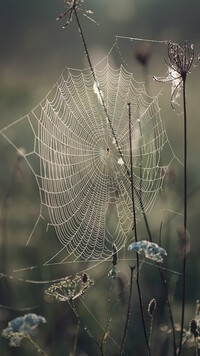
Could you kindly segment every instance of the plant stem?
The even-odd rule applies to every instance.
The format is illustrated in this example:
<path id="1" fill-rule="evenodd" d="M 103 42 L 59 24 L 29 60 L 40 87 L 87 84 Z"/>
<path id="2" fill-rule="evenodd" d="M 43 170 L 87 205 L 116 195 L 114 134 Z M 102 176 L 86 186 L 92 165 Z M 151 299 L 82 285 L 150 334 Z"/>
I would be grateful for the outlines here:
<path id="1" fill-rule="evenodd" d="M 123 158 L 123 154 L 119 144 L 110 118 L 105 104 L 103 96 L 98 84 L 92 64 L 87 46 L 82 29 L 76 9 L 74 7 L 74 11 L 79 31 L 83 44 L 86 55 L 90 68 L 92 75 L 94 80 L 97 85 L 98 91 L 106 116 L 108 120 L 111 131 L 116 143 L 119 154 L 123 161 L 126 172 L 130 180 L 132 189 L 132 199 L 135 191 L 135 193 L 139 201 L 143 216 L 149 239 L 152 243 L 152 237 L 147 218 L 142 199 L 140 194 L 141 192 L 141 185 L 139 193 L 134 186 L 133 181 L 131 178 L 131 174 Z M 165 277 L 163 272 L 159 266 L 159 269 L 161 276 L 165 289 L 166 296 L 172 328 L 173 333 L 174 355 L 176 355 L 176 351 L 175 332 L 173 317 L 170 303 L 168 295 L 168 291 Z M 150 350 L 144 319 L 143 309 L 142 302 L 141 293 L 139 283 L 139 268 L 137 268 L 138 272 L 137 273 L 137 284 L 139 296 L 141 311 L 143 325 L 145 336 L 146 342 L 148 346 L 148 350 Z M 138 253 L 137 256 L 137 265 L 139 261 Z M 139 173 L 141 174 L 142 167 Z M 135 228 L 136 230 L 136 224 L 134 224 Z M 136 239 L 137 237 L 137 231 L 136 233 Z M 132 149 L 131 152 L 132 155 Z M 135 214 L 132 215 L 135 216 Z"/>
<path id="2" fill-rule="evenodd" d="M 48 354 L 39 347 L 33 340 L 30 336 L 29 333 L 26 337 L 33 346 L 34 346 L 38 353 L 44 356 L 48 356 Z"/>
<path id="3" fill-rule="evenodd" d="M 195 356 L 198 356 L 198 345 L 196 337 L 194 338 L 195 346 Z"/>
<path id="4" fill-rule="evenodd" d="M 130 152 L 130 173 L 131 187 L 132 201 L 133 219 L 133 223 L 135 234 L 135 239 L 136 243 L 138 241 L 137 232 L 136 214 L 135 211 L 135 200 L 134 193 L 135 189 L 134 188 L 133 167 L 132 143 L 132 138 L 131 117 L 131 105 L 132 104 L 128 103 L 129 121 L 129 132 Z M 139 280 L 139 276 L 140 264 L 139 256 L 140 255 L 136 254 L 136 258 L 137 264 L 136 263 L 137 269 L 137 274 L 136 281 L 138 292 L 139 302 L 140 306 L 140 310 L 144 334 L 147 347 L 149 356 L 151 355 L 151 350 L 149 344 L 146 328 L 143 307 L 142 298 Z"/>
<path id="5" fill-rule="evenodd" d="M 186 246 L 187 224 L 187 121 L 186 100 L 186 74 L 184 71 L 182 75 L 183 85 L 183 105 L 184 127 L 184 189 L 184 221 L 184 234 L 183 255 L 183 264 L 182 271 L 183 275 L 182 280 L 182 302 L 181 321 L 180 342 L 179 347 L 178 356 L 180 356 L 182 351 L 182 346 L 183 330 L 184 326 L 185 310 L 185 303 L 186 281 Z"/>
<path id="6" fill-rule="evenodd" d="M 111 302 L 112 288 L 112 284 L 111 282 L 110 291 L 109 289 L 108 303 L 107 320 L 105 331 L 102 337 L 101 343 L 100 346 L 100 350 L 102 351 L 102 355 L 104 355 L 104 346 L 110 333 L 110 326 L 112 318 L 111 315 Z M 114 264 L 113 265 L 114 267 Z"/>
<path id="7" fill-rule="evenodd" d="M 122 339 L 120 351 L 119 356 L 121 356 L 123 352 L 123 348 L 125 343 L 125 340 L 128 328 L 129 321 L 130 315 L 130 309 L 132 293 L 133 277 L 133 272 L 135 268 L 135 266 L 130 266 L 131 273 L 130 280 L 130 282 L 129 296 L 127 312 L 126 322 L 124 330 L 123 338 Z"/>
<path id="8" fill-rule="evenodd" d="M 171 307 L 171 305 L 168 294 L 168 290 L 166 278 L 162 269 L 159 263 L 157 263 L 157 267 L 158 267 L 161 279 L 164 287 L 167 305 L 172 329 L 173 343 L 173 350 L 174 356 L 176 356 L 176 343 L 175 328 L 174 324 L 173 315 Z M 145 224 L 149 238 L 150 243 L 151 242 L 153 241 L 152 236 L 147 217 L 145 211 L 142 199 L 142 165 L 141 163 L 140 170 L 140 186 L 139 197 L 139 201 L 143 216 Z M 139 121 L 140 135 L 142 135 L 142 129 L 141 124 Z M 140 161 L 142 164 L 142 152 L 140 147 Z M 162 225 L 161 225 L 159 237 L 159 240 L 161 240 L 161 231 Z"/>
<path id="9" fill-rule="evenodd" d="M 170 320 L 171 325 L 172 329 L 173 343 L 173 352 L 174 356 L 176 356 L 176 342 L 175 329 L 173 315 L 171 305 L 169 298 L 168 288 L 166 278 L 161 266 L 160 265 L 157 261 L 157 265 L 160 275 L 164 288 L 166 299 L 168 309 Z M 148 233 L 150 242 L 152 242 L 153 241 L 150 229 L 146 215 L 145 211 L 143 211 L 143 215 L 145 216 L 145 220 L 144 218 L 146 228 Z"/>
<path id="10" fill-rule="evenodd" d="M 69 305 L 72 309 L 75 315 L 76 316 L 79 323 L 83 328 L 87 334 L 92 340 L 93 338 L 93 340 L 100 350 L 102 356 L 105 356 L 102 349 L 101 348 L 99 343 L 96 339 L 92 332 L 90 331 L 86 325 L 82 320 L 78 314 L 75 303 L 74 304 L 74 300 L 69 300 L 71 301 L 67 301 Z"/>
<path id="11" fill-rule="evenodd" d="M 75 356 L 76 351 L 77 347 L 78 336 L 80 324 L 80 321 L 78 320 L 76 332 L 74 343 L 73 350 L 73 356 Z"/>
<path id="12" fill-rule="evenodd" d="M 76 9 L 74 9 L 74 13 L 76 18 L 77 24 L 81 38 L 89 65 L 94 81 L 98 90 L 98 94 L 101 100 L 102 106 L 107 118 L 112 135 L 115 141 L 116 146 L 120 156 L 122 159 L 123 160 L 125 169 L 130 179 L 130 173 L 126 164 L 124 161 L 123 154 L 121 149 L 114 129 L 105 103 L 104 98 L 98 84 L 92 63 L 90 57 L 86 42 L 81 25 L 79 19 Z"/>
<path id="13" fill-rule="evenodd" d="M 169 299 L 168 292 L 167 282 L 163 271 L 159 264 L 158 262 L 157 264 L 161 278 L 164 287 L 166 299 L 169 315 L 171 325 L 172 329 L 173 341 L 173 352 L 174 356 L 176 356 L 176 343 L 175 328 L 174 324 L 173 315 L 171 307 L 171 304 Z"/>

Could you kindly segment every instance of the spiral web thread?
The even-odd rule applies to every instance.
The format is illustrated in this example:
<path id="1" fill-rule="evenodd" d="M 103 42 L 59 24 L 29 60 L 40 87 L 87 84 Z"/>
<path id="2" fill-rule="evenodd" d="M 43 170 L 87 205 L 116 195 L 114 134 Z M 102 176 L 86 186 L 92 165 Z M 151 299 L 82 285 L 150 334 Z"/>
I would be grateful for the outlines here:
<path id="1" fill-rule="evenodd" d="M 34 136 L 33 150 L 22 154 L 31 168 L 37 182 L 41 201 L 40 213 L 35 228 L 43 214 L 43 209 L 47 208 L 49 217 L 49 225 L 54 226 L 57 236 L 63 247 L 55 254 L 51 260 L 65 250 L 65 257 L 63 261 L 80 259 L 87 260 L 103 260 L 112 254 L 112 245 L 115 244 L 118 251 L 134 238 L 130 180 L 126 168 L 130 170 L 128 102 L 131 106 L 134 185 L 138 193 L 135 197 L 136 213 L 137 222 L 141 219 L 142 213 L 140 197 L 146 214 L 150 211 L 157 196 L 162 187 L 163 180 L 166 169 L 172 158 L 172 152 L 168 164 L 162 165 L 161 160 L 161 152 L 170 147 L 163 122 L 160 115 L 160 110 L 158 102 L 159 95 L 150 98 L 145 92 L 144 86 L 134 80 L 133 74 L 127 71 L 122 65 L 116 69 L 111 64 L 111 52 L 103 60 L 94 67 L 95 81 L 90 69 L 80 70 L 66 68 L 51 90 L 38 106 L 27 115 L 1 130 L 1 135 L 5 138 L 17 149 L 18 148 L 7 135 L 10 127 L 26 121 L 30 127 Z M 109 124 L 110 120 L 123 156 L 120 156 L 112 131 Z M 33 167 L 33 156 L 39 163 L 39 170 Z M 33 235 L 33 230 L 28 243 Z"/>

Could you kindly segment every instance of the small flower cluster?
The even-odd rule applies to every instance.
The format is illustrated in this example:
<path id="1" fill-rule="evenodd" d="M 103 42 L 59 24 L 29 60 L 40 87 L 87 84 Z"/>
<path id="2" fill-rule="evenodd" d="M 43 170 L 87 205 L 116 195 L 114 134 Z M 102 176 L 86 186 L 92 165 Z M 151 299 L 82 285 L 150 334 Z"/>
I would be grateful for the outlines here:
<path id="1" fill-rule="evenodd" d="M 67 277 L 63 280 L 50 286 L 45 292 L 47 294 L 53 297 L 55 300 L 63 302 L 69 300 L 73 300 L 83 295 L 88 288 L 95 283 L 94 282 L 94 281 L 89 278 L 89 276 L 85 273 L 81 274 L 76 274 L 74 278 L 70 276 Z"/>
<path id="2" fill-rule="evenodd" d="M 16 318 L 8 322 L 8 327 L 3 330 L 2 332 L 2 336 L 9 339 L 9 345 L 12 347 L 17 347 L 21 345 L 21 342 L 23 338 L 28 338 L 30 334 L 33 330 L 37 328 L 37 326 L 41 323 L 46 323 L 46 319 L 43 317 L 39 315 L 32 313 L 28 313 L 23 316 L 19 317 Z"/>
<path id="3" fill-rule="evenodd" d="M 142 253 L 146 256 L 145 257 L 160 263 L 164 262 L 163 261 L 163 257 L 160 255 L 162 254 L 166 256 L 167 254 L 166 250 L 160 247 L 155 243 L 144 240 L 143 241 L 135 242 L 130 245 L 129 244 L 128 250 L 137 252 L 138 253 Z"/>

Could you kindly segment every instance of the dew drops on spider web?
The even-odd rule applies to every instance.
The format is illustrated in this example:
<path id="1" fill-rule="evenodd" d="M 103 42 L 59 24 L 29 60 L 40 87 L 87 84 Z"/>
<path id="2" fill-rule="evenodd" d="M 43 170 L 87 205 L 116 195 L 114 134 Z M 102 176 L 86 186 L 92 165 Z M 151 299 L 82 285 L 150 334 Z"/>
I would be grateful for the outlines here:
<path id="1" fill-rule="evenodd" d="M 34 229 L 40 224 L 44 215 L 48 226 L 54 227 L 61 249 L 54 252 L 50 261 L 66 255 L 65 261 L 79 260 L 103 260 L 112 254 L 112 247 L 115 242 L 118 251 L 123 249 L 132 230 L 132 209 L 130 179 L 129 179 L 130 163 L 129 130 L 127 102 L 130 103 L 132 116 L 133 148 L 135 183 L 135 188 L 141 192 L 143 199 L 143 207 L 147 213 L 152 209 L 155 200 L 162 186 L 165 173 L 161 164 L 160 157 L 165 149 L 171 150 L 161 115 L 158 101 L 159 95 L 150 98 L 143 89 L 143 85 L 134 80 L 134 73 L 128 71 L 122 64 L 117 67 L 113 67 L 113 59 L 115 55 L 116 46 L 115 44 L 109 54 L 93 67 L 96 81 L 90 69 L 66 69 L 54 85 L 38 106 L 27 115 L 12 124 L 12 131 L 20 124 L 27 124 L 32 135 L 32 144 L 33 150 L 30 155 L 26 154 L 25 159 L 32 171 L 39 191 L 41 206 L 38 218 L 35 224 Z M 22 146 L 14 143 L 9 135 L 9 126 L 0 131 L 1 135 L 17 149 Z M 142 218 L 142 210 L 138 201 L 136 207 L 137 222 Z M 168 159 L 167 167 L 173 158 L 173 151 Z M 36 163 L 37 170 L 32 162 L 33 156 Z M 35 237 L 34 230 L 29 241 Z"/>

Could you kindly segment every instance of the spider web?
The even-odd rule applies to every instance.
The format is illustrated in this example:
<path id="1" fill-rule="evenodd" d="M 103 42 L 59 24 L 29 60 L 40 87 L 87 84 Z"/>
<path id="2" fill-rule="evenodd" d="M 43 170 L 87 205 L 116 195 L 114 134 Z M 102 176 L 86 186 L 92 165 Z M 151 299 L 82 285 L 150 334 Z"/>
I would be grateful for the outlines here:
<path id="1" fill-rule="evenodd" d="M 58 238 L 63 247 L 54 255 L 50 261 L 64 251 L 66 256 L 63 261 L 80 259 L 87 260 L 103 260 L 112 254 L 112 245 L 116 245 L 117 250 L 123 249 L 134 236 L 130 177 L 126 170 L 130 170 L 129 121 L 128 102 L 131 108 L 133 166 L 135 197 L 136 219 L 140 220 L 142 216 L 142 206 L 146 213 L 150 212 L 157 196 L 162 187 L 163 179 L 167 168 L 173 158 L 172 150 L 167 163 L 163 164 L 161 160 L 161 153 L 170 147 L 164 125 L 160 115 L 159 96 L 151 97 L 146 94 L 143 84 L 135 81 L 132 73 L 127 71 L 123 64 L 116 68 L 112 63 L 112 49 L 107 56 L 94 67 L 95 81 L 91 69 L 79 70 L 66 68 L 56 83 L 44 99 L 31 112 L 0 131 L 1 135 L 6 139 L 18 150 L 21 145 L 17 146 L 9 136 L 8 132 L 19 124 L 28 125 L 33 135 L 33 149 L 25 153 L 21 153 L 29 165 L 35 177 L 38 187 L 41 201 L 40 212 L 31 235 L 28 240 L 28 244 L 34 234 L 35 228 L 43 216 L 43 211 L 47 208 L 49 220 L 47 224 L 54 227 Z"/>

